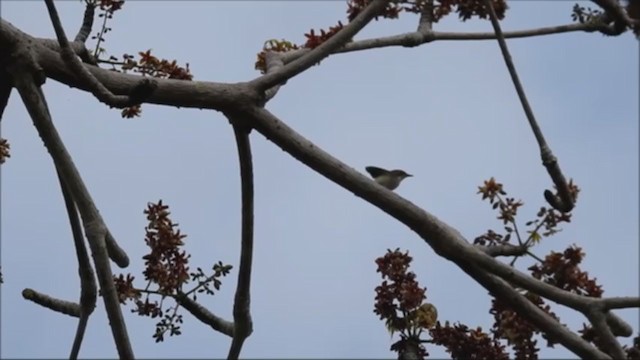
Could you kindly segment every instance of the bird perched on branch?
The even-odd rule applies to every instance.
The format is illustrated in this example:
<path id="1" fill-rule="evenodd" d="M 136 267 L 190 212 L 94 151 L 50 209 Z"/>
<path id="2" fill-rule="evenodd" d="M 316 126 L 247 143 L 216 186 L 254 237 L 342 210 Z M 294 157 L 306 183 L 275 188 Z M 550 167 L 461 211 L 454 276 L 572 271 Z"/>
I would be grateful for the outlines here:
<path id="1" fill-rule="evenodd" d="M 412 177 L 412 175 L 398 169 L 389 171 L 381 168 L 372 166 L 365 167 L 366 170 L 378 184 L 379 184 L 390 190 L 393 190 L 397 188 L 401 182 L 403 180 L 408 177 Z"/>

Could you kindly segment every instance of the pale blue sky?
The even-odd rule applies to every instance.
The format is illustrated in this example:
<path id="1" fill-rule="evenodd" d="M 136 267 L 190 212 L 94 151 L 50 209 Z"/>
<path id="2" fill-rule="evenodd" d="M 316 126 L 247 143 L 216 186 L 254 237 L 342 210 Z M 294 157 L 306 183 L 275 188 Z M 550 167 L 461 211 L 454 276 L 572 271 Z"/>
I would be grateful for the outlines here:
<path id="1" fill-rule="evenodd" d="M 414 175 L 397 192 L 460 230 L 470 240 L 489 229 L 501 229 L 495 215 L 476 193 L 478 184 L 494 175 L 511 195 L 524 200 L 520 221 L 522 227 L 545 202 L 541 192 L 551 186 L 495 41 L 438 42 L 411 49 L 391 48 L 337 55 L 288 82 L 266 108 L 322 148 L 363 172 L 366 165 L 405 169 Z M 375 286 L 380 282 L 373 260 L 390 248 L 408 249 L 414 258 L 413 268 L 442 319 L 488 329 L 492 324 L 487 293 L 453 264 L 442 259 L 406 227 L 296 161 L 256 132 L 252 133 L 256 181 L 255 246 L 252 304 L 254 332 L 244 347 L 242 357 L 393 357 L 389 335 L 372 311 Z M 606 296 L 638 295 L 638 42 L 629 33 L 615 39 L 597 34 L 578 33 L 508 41 L 516 66 L 542 128 L 566 175 L 576 180 L 582 191 L 570 225 L 534 251 L 540 256 L 576 242 L 586 250 L 584 268 L 604 286 Z M 90 96 L 49 79 L 44 89 L 56 124 L 112 233 L 128 252 L 133 264 L 127 271 L 141 273 L 145 219 L 142 212 L 147 202 L 162 199 L 171 207 L 172 217 L 186 235 L 192 266 L 206 268 L 218 260 L 236 265 L 239 254 L 240 210 L 239 173 L 233 133 L 226 119 L 217 112 L 144 105 L 142 118 L 124 119 Z M 2 294 L 0 355 L 5 358 L 68 357 L 77 321 L 22 300 L 21 289 L 28 287 L 69 300 L 79 299 L 77 270 L 68 223 L 52 163 L 15 92 L 3 117 L 2 134 L 11 142 L 11 158 L 2 167 Z M 157 56 L 189 63 L 196 80 L 235 82 L 250 80 L 259 75 L 252 66 L 265 40 L 276 38 L 301 43 L 310 28 L 326 28 L 345 18 L 344 1 L 307 2 L 130 1 L 114 16 L 105 46 L 114 55 L 152 49 Z M 126 313 L 136 357 L 226 357 L 230 340 L 186 315 L 182 336 L 157 344 L 152 341 L 155 321 Z M 573 2 L 512 2 L 503 29 L 510 30 L 569 23 Z M 43 1 L 2 1 L 1 16 L 30 35 L 52 38 L 54 34 Z M 101 300 L 89 326 L 81 357 L 116 357 Z M 417 18 L 407 15 L 401 20 L 372 23 L 357 39 L 390 35 L 415 29 Z M 212 311 L 230 320 L 236 270 L 215 297 L 201 299 Z M 68 36 L 74 36 L 81 21 L 83 8 L 79 1 L 56 2 Z M 491 31 L 488 21 L 460 22 L 452 16 L 434 28 L 449 31 Z M 557 309 L 564 323 L 579 329 L 583 317 Z M 620 313 L 638 331 L 638 311 L 625 311 Z M 570 357 L 566 349 L 544 350 L 544 357 Z M 447 356 L 442 349 L 428 348 L 433 357 Z"/>

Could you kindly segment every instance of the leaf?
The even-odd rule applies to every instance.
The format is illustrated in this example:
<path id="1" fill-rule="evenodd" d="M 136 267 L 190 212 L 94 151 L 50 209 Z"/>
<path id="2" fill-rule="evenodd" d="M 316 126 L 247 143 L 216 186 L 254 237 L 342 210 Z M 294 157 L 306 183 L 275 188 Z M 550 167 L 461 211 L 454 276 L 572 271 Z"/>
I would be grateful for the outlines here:
<path id="1" fill-rule="evenodd" d="M 530 236 L 531 240 L 534 244 L 539 243 L 541 239 L 542 238 L 538 232 L 532 232 Z"/>

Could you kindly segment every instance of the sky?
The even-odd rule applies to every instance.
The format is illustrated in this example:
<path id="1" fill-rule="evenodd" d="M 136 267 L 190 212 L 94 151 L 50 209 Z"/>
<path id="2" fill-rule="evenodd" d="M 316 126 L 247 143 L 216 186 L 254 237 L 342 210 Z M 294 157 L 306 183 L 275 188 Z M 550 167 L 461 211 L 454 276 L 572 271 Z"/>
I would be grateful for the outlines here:
<path id="1" fill-rule="evenodd" d="M 266 108 L 320 147 L 361 172 L 367 165 L 403 169 L 413 175 L 396 192 L 453 226 L 470 240 L 490 229 L 502 229 L 494 211 L 475 193 L 484 180 L 494 176 L 511 196 L 525 201 L 518 218 L 521 228 L 544 205 L 543 190 L 552 187 L 495 41 L 443 41 L 412 48 L 389 48 L 335 55 L 289 81 Z M 251 299 L 254 331 L 243 348 L 242 357 L 369 358 L 396 357 L 388 349 L 394 341 L 373 311 L 374 289 L 381 282 L 373 261 L 390 249 L 408 250 L 414 259 L 412 267 L 430 302 L 438 308 L 439 320 L 491 328 L 488 293 L 450 262 L 437 256 L 424 241 L 396 220 L 306 167 L 255 131 L 251 134 L 255 171 L 255 249 Z M 631 34 L 609 38 L 597 33 L 574 33 L 507 41 L 535 115 L 567 178 L 573 178 L 582 190 L 570 224 L 533 250 L 539 257 L 577 243 L 587 253 L 582 267 L 604 287 L 604 296 L 639 296 L 638 193 L 638 42 Z M 240 236 L 240 184 L 235 141 L 229 123 L 219 112 L 144 105 L 141 118 L 125 119 L 86 93 L 48 79 L 44 89 L 53 119 L 108 227 L 132 260 L 130 268 L 113 272 L 132 272 L 141 288 L 146 204 L 162 199 L 185 235 L 192 268 L 210 268 L 216 261 L 238 265 Z M 53 165 L 18 96 L 14 91 L 2 120 L 2 136 L 11 143 L 11 158 L 1 166 L 1 321 L 0 356 L 4 358 L 61 358 L 69 355 L 77 320 L 34 305 L 20 297 L 26 287 L 71 301 L 79 299 L 79 282 L 71 235 Z M 302 44 L 309 29 L 327 28 L 346 18 L 344 1 L 192 1 L 128 1 L 110 22 L 105 47 L 111 56 L 150 50 L 159 57 L 189 64 L 196 81 L 245 82 L 260 76 L 253 64 L 265 41 L 280 38 Z M 155 320 L 130 314 L 128 308 L 123 311 L 137 358 L 226 358 L 230 340 L 184 313 L 183 335 L 154 343 Z M 569 23 L 573 2 L 513 1 L 502 25 L 505 31 Z M 3 1 L 0 5 L 1 17 L 32 36 L 55 38 L 43 1 Z M 81 351 L 81 358 L 117 357 L 100 298 Z M 372 22 L 356 39 L 386 36 L 415 30 L 418 18 L 407 14 L 399 20 Z M 230 320 L 237 273 L 233 270 L 214 297 L 200 298 L 211 311 Z M 80 1 L 57 1 L 56 5 L 69 38 L 76 34 L 84 9 Z M 433 26 L 436 31 L 492 31 L 489 21 L 460 22 L 454 15 Z M 586 320 L 579 314 L 556 306 L 553 310 L 575 331 Z M 541 341 L 541 357 L 574 358 L 565 348 L 547 349 Z M 616 312 L 639 331 L 637 309 Z M 433 358 L 448 357 L 443 348 L 427 347 Z M 525 270 L 532 261 L 518 260 L 519 269 Z"/>

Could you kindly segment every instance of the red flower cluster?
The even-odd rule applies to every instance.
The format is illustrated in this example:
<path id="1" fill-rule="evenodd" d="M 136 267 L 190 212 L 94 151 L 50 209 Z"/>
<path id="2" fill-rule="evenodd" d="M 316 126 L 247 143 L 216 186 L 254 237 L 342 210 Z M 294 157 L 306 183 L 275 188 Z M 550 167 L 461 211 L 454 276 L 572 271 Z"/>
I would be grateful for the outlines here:
<path id="1" fill-rule="evenodd" d="M 328 31 L 321 29 L 319 35 L 316 35 L 314 30 L 312 28 L 309 33 L 304 34 L 307 39 L 306 43 L 304 45 L 305 48 L 313 49 L 323 43 L 334 35 L 343 28 L 343 24 L 339 21 L 337 26 L 330 27 Z"/>
<path id="2" fill-rule="evenodd" d="M 483 19 L 489 17 L 489 10 L 485 5 L 484 0 L 434 0 L 432 12 L 432 17 L 435 22 L 452 12 L 456 12 L 460 18 L 464 21 L 476 16 Z M 393 19 L 398 18 L 401 12 L 406 12 L 420 14 L 425 10 L 428 5 L 428 0 L 397 0 L 389 3 L 380 16 L 384 18 Z M 348 4 L 348 8 L 347 12 L 349 21 L 352 21 L 372 0 L 350 0 Z M 503 19 L 508 8 L 505 0 L 493 0 L 492 4 L 498 18 Z"/>
<path id="3" fill-rule="evenodd" d="M 553 252 L 546 256 L 542 263 L 533 265 L 529 269 L 534 277 L 556 287 L 576 294 L 599 298 L 603 295 L 602 285 L 598 285 L 594 279 L 589 278 L 588 273 L 581 270 L 578 266 L 584 258 L 584 254 L 581 248 L 574 245 L 566 249 L 563 253 Z"/>
<path id="4" fill-rule="evenodd" d="M 149 203 L 144 213 L 149 223 L 146 229 L 145 241 L 151 252 L 143 257 L 146 267 L 143 273 L 148 285 L 143 289 L 135 288 L 133 284 L 134 278 L 131 274 L 114 276 L 114 283 L 121 303 L 125 304 L 128 300 L 134 301 L 135 307 L 132 312 L 142 316 L 161 319 L 156 323 L 156 329 L 153 336 L 157 342 L 162 342 L 166 333 L 172 336 L 181 334 L 182 315 L 178 314 L 180 300 L 189 297 L 196 301 L 198 294 L 214 295 L 214 290 L 219 290 L 222 283 L 220 279 L 230 273 L 232 265 L 226 265 L 219 261 L 213 265 L 211 274 L 206 274 L 199 266 L 194 273 L 188 273 L 188 260 L 191 256 L 181 249 L 184 244 L 183 240 L 186 236 L 176 229 L 177 225 L 172 222 L 169 218 L 170 213 L 167 206 L 160 200 L 157 204 Z M 176 301 L 174 307 L 166 306 L 165 298 L 172 298 Z M 155 295 L 161 297 L 161 301 L 152 301 L 148 298 Z M 192 289 L 187 290 L 183 289 L 190 281 L 194 285 Z M 144 301 L 141 294 L 146 294 Z M 158 286 L 153 289 L 151 285 Z"/>
<path id="5" fill-rule="evenodd" d="M 400 332 L 400 340 L 392 345 L 391 350 L 398 352 L 401 356 L 411 353 L 421 357 L 427 356 L 426 350 L 422 344 L 419 337 L 422 330 L 433 326 L 437 318 L 437 311 L 433 305 L 423 302 L 426 298 L 425 293 L 427 288 L 422 288 L 416 280 L 416 275 L 408 270 L 412 259 L 407 252 L 403 253 L 397 249 L 393 251 L 388 250 L 384 257 L 376 258 L 377 270 L 385 281 L 375 289 L 376 293 L 374 311 L 386 324 L 391 333 Z"/>
<path id="6" fill-rule="evenodd" d="M 147 216 L 149 224 L 146 228 L 146 234 L 145 241 L 151 252 L 143 257 L 145 261 L 146 268 L 143 273 L 146 280 L 158 284 L 160 294 L 174 294 L 181 289 L 183 284 L 189 280 L 188 267 L 188 259 L 191 255 L 186 255 L 186 251 L 180 251 L 180 247 L 184 244 L 182 240 L 186 235 L 181 234 L 179 230 L 173 229 L 178 225 L 171 222 L 169 215 L 168 206 L 162 204 L 161 200 L 156 204 L 150 203 L 144 212 Z"/>
<path id="7" fill-rule="evenodd" d="M 533 359 L 538 358 L 537 354 L 539 350 L 536 346 L 537 342 L 533 337 L 537 334 L 541 333 L 537 328 L 506 304 L 493 298 L 490 312 L 494 317 L 494 322 L 492 330 L 495 339 L 506 339 L 509 345 L 513 347 L 516 359 Z M 556 319 L 559 319 L 551 310 L 549 305 L 545 303 L 541 297 L 533 293 L 527 292 L 523 295 L 534 304 Z M 548 346 L 553 346 L 553 341 L 542 334 L 544 338 L 548 340 Z"/>
<path id="8" fill-rule="evenodd" d="M 432 338 L 431 342 L 435 344 L 444 346 L 451 355 L 453 359 L 485 359 L 508 360 L 509 358 L 504 346 L 498 341 L 482 331 L 480 327 L 474 330 L 469 329 L 466 325 L 460 324 L 450 326 L 447 321 L 443 327 L 439 322 L 429 332 Z"/>

